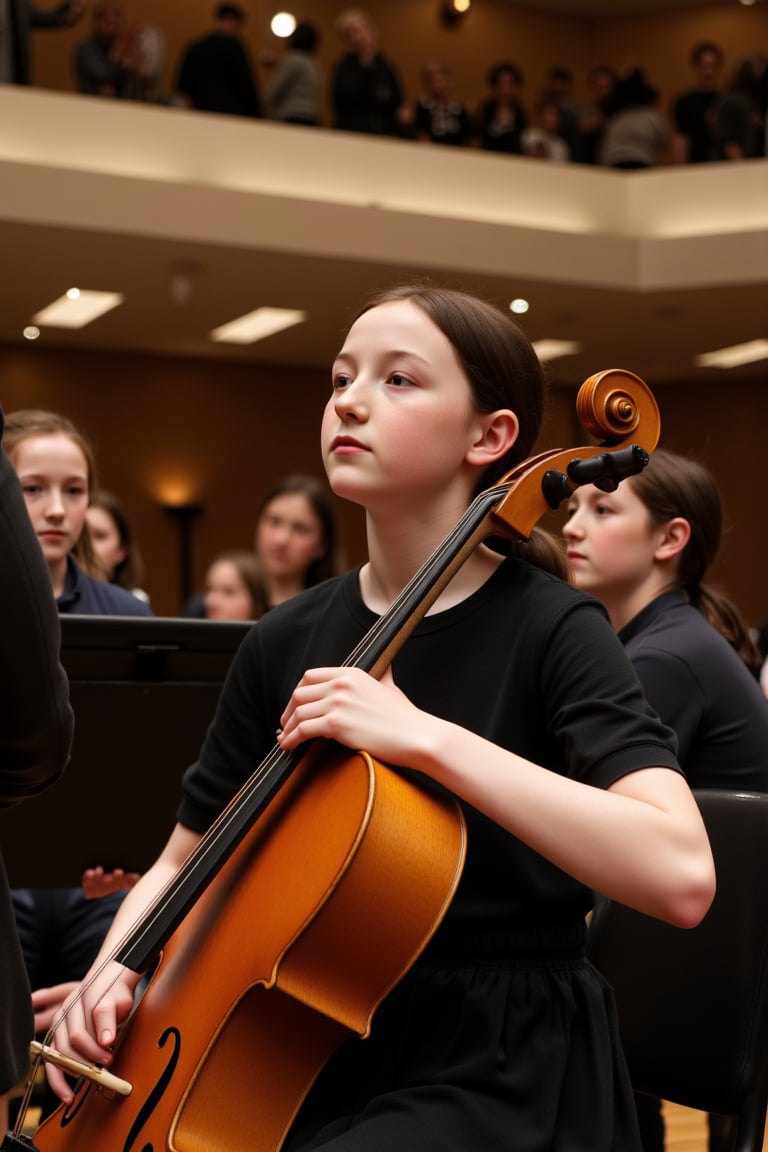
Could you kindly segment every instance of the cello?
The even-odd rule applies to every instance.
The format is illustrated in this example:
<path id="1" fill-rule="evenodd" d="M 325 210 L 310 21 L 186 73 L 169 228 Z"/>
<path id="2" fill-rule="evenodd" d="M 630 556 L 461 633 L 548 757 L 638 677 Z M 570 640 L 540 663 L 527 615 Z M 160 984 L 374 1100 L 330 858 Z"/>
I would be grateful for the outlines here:
<path id="1" fill-rule="evenodd" d="M 2 1147 L 75 1152 L 208 1152 L 278 1152 L 307 1091 L 332 1053 L 346 1038 L 367 1036 L 376 1007 L 419 956 L 442 919 L 458 884 L 467 843 L 458 802 L 361 753 L 319 741 L 293 754 L 276 747 L 236 795 L 163 892 L 114 951 L 112 959 L 137 972 L 148 972 L 146 989 L 120 1031 L 109 1073 L 70 1062 L 43 1045 L 37 1056 L 74 1069 L 83 1079 L 72 1103 L 57 1110 L 37 1131 L 34 1144 L 12 1132 Z M 547 451 L 516 467 L 500 484 L 478 497 L 453 531 L 345 662 L 378 677 L 473 549 L 489 537 L 528 540 L 538 519 L 584 482 L 611 489 L 644 466 L 659 437 L 658 411 L 644 383 L 630 373 L 612 370 L 591 378 L 580 390 L 576 409 L 583 427 L 603 441 L 580 449 Z M 243 1052 L 252 1091 L 242 1092 Z M 311 866 L 297 865 L 297 845 Z"/>

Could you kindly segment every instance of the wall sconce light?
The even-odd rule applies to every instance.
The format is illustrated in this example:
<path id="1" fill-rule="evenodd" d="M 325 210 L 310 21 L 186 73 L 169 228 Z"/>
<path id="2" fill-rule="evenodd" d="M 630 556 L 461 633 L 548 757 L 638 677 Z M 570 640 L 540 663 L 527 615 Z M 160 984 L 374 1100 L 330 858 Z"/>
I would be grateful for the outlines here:
<path id="1" fill-rule="evenodd" d="M 455 25 L 466 15 L 470 8 L 471 4 L 471 0 L 442 0 L 441 14 L 441 18 L 444 23 L 451 26 Z"/>
<path id="2" fill-rule="evenodd" d="M 203 513 L 203 505 L 187 503 L 185 504 L 164 504 L 163 509 L 176 522 L 178 534 L 178 564 L 180 605 L 183 607 L 194 591 L 193 584 L 192 528 L 194 521 Z"/>

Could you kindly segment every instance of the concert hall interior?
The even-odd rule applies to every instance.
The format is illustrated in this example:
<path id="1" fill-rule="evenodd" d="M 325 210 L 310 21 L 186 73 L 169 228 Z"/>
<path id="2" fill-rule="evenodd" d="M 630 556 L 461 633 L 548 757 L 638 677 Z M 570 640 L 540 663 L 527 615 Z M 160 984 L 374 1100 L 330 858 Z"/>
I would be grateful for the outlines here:
<path id="1" fill-rule="evenodd" d="M 581 382 L 604 369 L 627 369 L 649 384 L 661 411 L 661 446 L 704 461 L 719 483 L 725 514 L 723 543 L 712 571 L 754 627 L 767 615 L 762 463 L 768 415 L 768 156 L 702 164 L 675 164 L 669 141 L 655 166 L 636 171 L 439 146 L 334 129 L 327 89 L 319 127 L 193 111 L 174 100 L 174 80 L 183 46 L 209 26 L 213 0 L 123 0 L 128 17 L 160 29 L 163 47 L 158 99 L 142 101 L 81 95 L 72 78 L 73 49 L 89 33 L 93 0 L 72 27 L 33 30 L 30 41 L 31 84 L 0 84 L 0 245 L 5 273 L 0 279 L 0 401 L 5 412 L 34 407 L 65 413 L 93 439 L 101 482 L 127 505 L 146 568 L 145 587 L 156 616 L 179 616 L 186 594 L 200 588 L 210 559 L 228 548 L 250 548 L 259 500 L 278 478 L 297 471 L 323 475 L 316 427 L 329 390 L 330 366 L 360 302 L 382 288 L 413 279 L 464 289 L 511 309 L 546 363 L 550 406 L 538 449 L 586 442 L 574 402 Z M 487 97 L 486 73 L 497 60 L 515 60 L 524 72 L 523 99 L 531 113 L 553 65 L 572 70 L 575 100 L 588 101 L 588 76 L 595 66 L 640 64 L 659 91 L 659 109 L 669 126 L 673 97 L 691 84 L 690 51 L 699 40 L 716 42 L 728 63 L 757 50 L 768 56 L 768 0 L 473 0 L 464 16 L 447 17 L 443 0 L 365 0 L 383 50 L 397 62 L 409 100 L 419 97 L 424 63 L 436 57 L 449 67 L 455 94 L 471 104 Z M 282 5 L 265 0 L 242 0 L 248 16 L 243 32 L 262 94 L 284 49 L 269 23 Z M 71 289 L 115 293 L 114 307 L 81 328 L 46 322 L 40 311 Z M 341 47 L 335 26 L 342 0 L 314 0 L 307 7 L 321 34 L 317 57 L 326 88 Z M 282 329 L 249 342 L 231 342 L 214 333 L 233 319 L 262 308 L 295 312 Z M 707 1142 L 705 1116 L 666 1104 L 668 1152 L 703 1152 Z M 337 502 L 345 565 L 358 563 L 365 555 L 365 523 L 359 508 Z M 731 347 L 746 349 L 743 359 L 722 367 L 707 355 Z M 555 510 L 542 523 L 559 530 L 564 513 Z"/>
<path id="2" fill-rule="evenodd" d="M 208 557 L 243 535 L 242 509 L 228 497 L 233 491 L 253 502 L 276 473 L 320 466 L 314 430 L 331 360 L 350 310 L 370 291 L 404 278 L 425 277 L 485 294 L 499 303 L 526 297 L 531 307 L 520 319 L 532 339 L 565 341 L 572 351 L 550 362 L 553 409 L 545 433 L 547 447 L 574 436 L 573 389 L 595 371 L 626 367 L 646 380 L 660 400 L 664 446 L 702 455 L 722 484 L 729 528 L 719 571 L 752 621 L 763 614 L 760 440 L 766 422 L 765 359 L 726 369 L 696 365 L 697 355 L 765 338 L 768 200 L 765 194 L 768 159 L 680 167 L 664 162 L 647 172 L 617 172 L 580 164 L 545 166 L 523 157 L 414 146 L 413 142 L 360 135 L 79 96 L 72 91 L 71 48 L 85 33 L 88 14 L 73 28 L 33 33 L 33 87 L 2 90 L 0 237 L 8 274 L 0 287 L 4 407 L 65 407 L 95 438 L 104 480 L 130 505 L 147 560 L 153 606 L 162 614 L 176 611 L 178 574 L 163 556 L 169 503 L 202 507 L 194 525 L 193 574 L 199 583 Z M 398 61 L 409 97 L 418 94 L 420 67 L 429 55 L 446 58 L 462 96 L 482 97 L 487 63 L 500 55 L 520 59 L 529 107 L 552 64 L 568 64 L 581 94 L 589 68 L 603 61 L 642 60 L 662 93 L 660 107 L 689 82 L 689 46 L 705 37 L 721 42 L 728 58 L 768 40 L 768 5 L 708 4 L 493 3 L 476 0 L 464 19 L 450 26 L 440 20 L 437 0 L 369 4 L 382 46 Z M 82 330 L 47 327 L 33 344 L 21 335 L 38 311 L 71 286 L 122 293 L 123 304 Z M 251 344 L 215 343 L 208 334 L 216 326 L 263 305 L 306 312 L 304 323 Z M 165 86 L 170 89 L 179 48 L 207 24 L 209 4 L 164 3 Z M 268 56 L 280 50 L 268 27 L 274 4 L 250 3 L 245 35 L 265 86 Z M 326 77 L 340 49 L 333 24 L 340 6 L 323 0 L 312 7 L 322 34 L 319 56 Z M 352 511 L 342 509 L 347 559 L 357 559 L 363 527 Z M 130 15 L 160 21 L 149 0 L 131 0 Z"/>

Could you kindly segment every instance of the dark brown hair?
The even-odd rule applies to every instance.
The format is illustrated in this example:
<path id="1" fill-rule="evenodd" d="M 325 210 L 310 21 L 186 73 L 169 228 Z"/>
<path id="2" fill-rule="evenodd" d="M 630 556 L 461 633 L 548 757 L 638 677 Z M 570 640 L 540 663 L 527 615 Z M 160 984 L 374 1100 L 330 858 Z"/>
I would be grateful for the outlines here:
<path id="1" fill-rule="evenodd" d="M 690 524 L 691 534 L 688 543 L 680 554 L 677 573 L 677 584 L 686 594 L 690 602 L 705 618 L 729 642 L 753 673 L 758 673 L 762 661 L 757 647 L 737 607 L 722 591 L 704 583 L 704 579 L 719 550 L 722 531 L 722 504 L 717 483 L 708 469 L 694 460 L 663 450 L 657 450 L 651 456 L 650 462 L 641 473 L 627 481 L 647 509 L 654 527 L 662 526 L 678 516 Z"/>

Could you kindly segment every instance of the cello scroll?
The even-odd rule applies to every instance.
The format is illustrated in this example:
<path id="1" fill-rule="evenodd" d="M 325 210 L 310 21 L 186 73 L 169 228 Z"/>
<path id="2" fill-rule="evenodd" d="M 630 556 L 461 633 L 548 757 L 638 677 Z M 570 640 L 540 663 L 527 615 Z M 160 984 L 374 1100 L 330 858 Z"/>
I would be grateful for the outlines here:
<path id="1" fill-rule="evenodd" d="M 536 524 L 548 510 L 555 508 L 579 485 L 589 483 L 612 490 L 623 477 L 642 471 L 658 441 L 660 433 L 660 416 L 654 396 L 641 378 L 626 370 L 610 369 L 597 373 L 586 380 L 579 390 L 576 403 L 577 416 L 586 432 L 601 439 L 600 443 L 566 450 L 553 450 L 527 460 L 500 481 L 509 488 L 491 512 L 499 533 L 515 540 L 527 540 Z"/>

